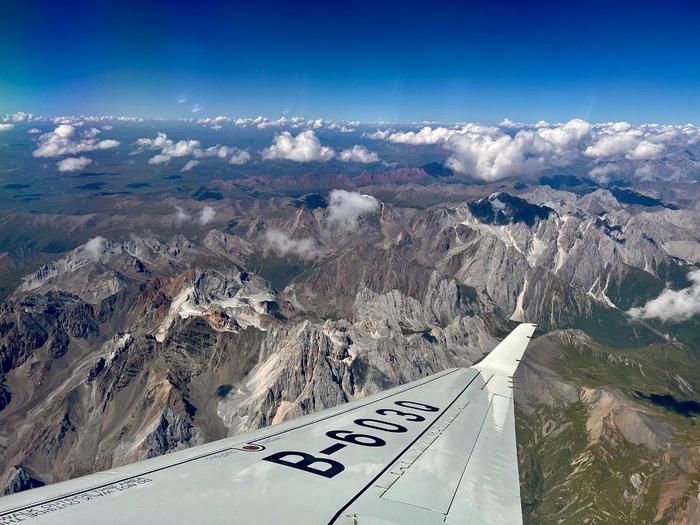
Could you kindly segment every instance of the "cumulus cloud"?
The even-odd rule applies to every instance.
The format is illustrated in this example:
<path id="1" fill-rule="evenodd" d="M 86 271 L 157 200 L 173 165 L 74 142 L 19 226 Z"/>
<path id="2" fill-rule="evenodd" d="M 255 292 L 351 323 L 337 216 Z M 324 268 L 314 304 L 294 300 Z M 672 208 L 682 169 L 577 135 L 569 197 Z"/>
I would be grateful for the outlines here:
<path id="1" fill-rule="evenodd" d="M 14 124 L 8 123 L 2 123 L 4 124 L 0 124 L 0 132 L 3 132 L 8 131 L 14 128 Z"/>
<path id="2" fill-rule="evenodd" d="M 229 164 L 240 165 L 245 164 L 251 160 L 251 154 L 247 151 L 242 150 L 238 150 L 231 154 L 228 160 Z"/>
<path id="3" fill-rule="evenodd" d="M 80 157 L 69 157 L 57 162 L 58 171 L 63 172 L 69 172 L 78 171 L 82 170 L 93 162 L 93 160 L 82 156 Z"/>
<path id="4" fill-rule="evenodd" d="M 579 155 L 579 144 L 590 134 L 591 126 L 586 122 L 576 118 L 560 126 L 519 131 L 513 136 L 498 130 L 483 126 L 462 128 L 449 139 L 446 146 L 451 154 L 445 164 L 455 171 L 485 180 L 495 180 L 514 175 L 529 175 L 554 166 L 562 166 L 572 163 Z"/>
<path id="5" fill-rule="evenodd" d="M 265 237 L 268 247 L 280 256 L 292 255 L 302 259 L 308 260 L 316 257 L 318 253 L 314 240 L 310 238 L 298 239 L 299 240 L 291 239 L 285 232 L 275 229 L 266 230 Z"/>
<path id="6" fill-rule="evenodd" d="M 375 140 L 388 140 L 388 138 L 392 135 L 392 131 L 390 130 L 378 130 L 372 133 L 366 133 L 362 136 Z"/>
<path id="7" fill-rule="evenodd" d="M 626 130 L 618 132 L 602 135 L 591 145 L 586 148 L 584 152 L 585 156 L 600 158 L 612 157 L 617 155 L 621 155 L 634 149 L 641 141 L 642 134 L 637 130 Z"/>
<path id="8" fill-rule="evenodd" d="M 201 210 L 198 221 L 200 225 L 205 225 L 211 222 L 214 218 L 216 214 L 216 210 L 210 206 L 206 206 Z"/>
<path id="9" fill-rule="evenodd" d="M 250 153 L 244 150 L 234 147 L 216 145 L 205 149 L 198 149 L 193 152 L 193 155 L 198 158 L 210 157 L 214 157 L 226 160 L 231 164 L 240 165 L 244 164 L 250 161 L 251 157 Z"/>
<path id="10" fill-rule="evenodd" d="M 430 125 L 410 130 L 381 129 L 363 136 L 373 139 L 408 145 L 435 145 L 448 150 L 447 166 L 459 173 L 486 180 L 495 180 L 509 176 L 534 174 L 550 169 L 580 163 L 603 183 L 613 171 L 645 179 L 674 179 L 691 173 L 696 164 L 694 147 L 700 143 L 700 129 L 692 125 L 663 125 L 659 124 L 633 125 L 626 122 L 615 122 L 593 125 L 581 119 L 574 119 L 562 124 L 550 124 L 542 120 L 532 125 L 519 123 L 506 119 L 498 126 L 487 126 L 469 123 L 446 127 Z"/>
<path id="11" fill-rule="evenodd" d="M 360 122 L 350 121 L 334 121 L 321 118 L 309 119 L 300 116 L 294 117 L 283 116 L 277 119 L 260 116 L 253 118 L 236 118 L 234 119 L 220 116 L 213 119 L 209 118 L 201 118 L 196 121 L 203 125 L 211 125 L 214 129 L 218 126 L 225 122 L 229 122 L 239 127 L 255 127 L 259 129 L 265 129 L 275 127 L 286 127 L 296 129 L 302 128 L 315 129 L 319 129 L 323 128 L 337 131 L 345 133 L 354 131 Z M 219 118 L 219 122 L 215 121 Z"/>
<path id="12" fill-rule="evenodd" d="M 700 268 L 689 273 L 688 276 L 692 283 L 690 287 L 678 291 L 669 289 L 665 289 L 659 296 L 651 300 L 641 307 L 637 308 L 633 308 L 628 312 L 633 318 L 650 319 L 658 319 L 664 322 L 681 322 L 687 320 L 693 316 L 700 313 Z"/>
<path id="13" fill-rule="evenodd" d="M 7 114 L 4 119 L 5 122 L 27 122 L 35 119 L 34 115 L 30 113 L 20 111 L 13 114 Z"/>
<path id="14" fill-rule="evenodd" d="M 444 142 L 455 134 L 455 130 L 442 127 L 433 128 L 427 126 L 416 132 L 411 131 L 405 132 L 397 132 L 389 134 L 385 140 L 395 143 L 417 145 L 427 145 L 436 144 L 440 142 Z"/>
<path id="15" fill-rule="evenodd" d="M 313 130 L 307 130 L 299 133 L 296 137 L 285 131 L 276 136 L 272 145 L 262 151 L 262 156 L 264 160 L 284 159 L 299 162 L 327 161 L 335 157 L 335 153 L 333 149 L 321 145 Z"/>
<path id="16" fill-rule="evenodd" d="M 665 147 L 663 144 L 655 144 L 647 140 L 642 140 L 626 155 L 628 159 L 641 160 L 650 160 L 658 158 L 663 154 Z"/>
<path id="17" fill-rule="evenodd" d="M 92 128 L 81 133 L 76 130 L 76 127 L 70 124 L 60 124 L 51 132 L 41 135 L 38 139 L 38 148 L 32 152 L 34 157 L 55 157 L 75 154 L 99 150 L 104 150 L 113 148 L 121 144 L 117 141 L 111 139 L 103 140 L 96 139 L 99 130 Z"/>
<path id="18" fill-rule="evenodd" d="M 188 161 L 187 161 L 183 167 L 182 166 L 181 172 L 185 172 L 189 171 L 199 164 L 199 160 L 190 160 Z"/>
<path id="19" fill-rule="evenodd" d="M 611 179 L 611 175 L 618 174 L 622 172 L 622 168 L 618 164 L 614 163 L 608 163 L 601 165 L 597 166 L 588 172 L 589 177 L 601 184 L 607 184 Z"/>
<path id="20" fill-rule="evenodd" d="M 588 122 L 580 119 L 573 119 L 563 125 L 552 127 L 539 127 L 538 135 L 548 142 L 563 150 L 567 150 L 578 145 L 582 140 L 590 135 L 592 127 Z"/>
<path id="21" fill-rule="evenodd" d="M 545 122 L 518 131 L 513 134 L 512 130 L 524 126 L 509 120 L 502 122 L 500 127 L 469 123 L 452 127 L 437 127 L 425 126 L 417 131 L 399 131 L 379 130 L 367 136 L 370 138 L 401 144 L 418 145 L 433 145 L 440 144 L 450 152 L 446 165 L 456 172 L 487 180 L 494 180 L 513 175 L 526 175 L 540 171 L 550 167 L 566 165 L 579 157 L 581 144 L 590 136 L 592 128 L 589 123 L 580 119 L 574 119 L 564 124 L 551 126 Z M 512 131 L 506 132 L 501 128 L 507 128 Z"/>
<path id="22" fill-rule="evenodd" d="M 197 158 L 204 158 L 211 157 L 223 159 L 233 164 L 243 164 L 251 160 L 250 154 L 246 151 L 233 147 L 217 145 L 206 148 L 202 148 L 201 142 L 193 139 L 176 141 L 169 139 L 165 133 L 158 132 L 155 138 L 141 138 L 137 139 L 136 144 L 141 152 L 145 149 L 160 150 L 160 152 L 148 160 L 149 164 L 161 164 L 169 162 L 173 158 L 186 157 L 191 156 Z M 197 164 L 191 164 L 189 168 L 190 169 Z"/>
<path id="23" fill-rule="evenodd" d="M 338 157 L 341 161 L 350 162 L 356 162 L 365 164 L 378 162 L 380 160 L 376 152 L 369 151 L 365 146 L 355 145 L 350 149 L 345 149 L 339 153 Z"/>
<path id="24" fill-rule="evenodd" d="M 83 245 L 83 251 L 86 256 L 96 261 L 101 257 L 105 250 L 105 238 L 101 236 L 98 236 L 91 239 Z"/>
<path id="25" fill-rule="evenodd" d="M 349 191 L 336 189 L 331 191 L 330 196 L 328 210 L 328 225 L 348 230 L 354 230 L 357 226 L 357 221 L 360 216 L 367 213 L 375 212 L 379 207 L 379 202 L 372 196 Z"/>
<path id="26" fill-rule="evenodd" d="M 178 224 L 189 221 L 191 219 L 191 215 L 186 212 L 182 207 L 178 206 L 176 206 L 175 219 Z"/>
<path id="27" fill-rule="evenodd" d="M 37 128 L 32 128 L 27 131 L 28 134 L 37 134 L 41 133 L 41 130 Z"/>

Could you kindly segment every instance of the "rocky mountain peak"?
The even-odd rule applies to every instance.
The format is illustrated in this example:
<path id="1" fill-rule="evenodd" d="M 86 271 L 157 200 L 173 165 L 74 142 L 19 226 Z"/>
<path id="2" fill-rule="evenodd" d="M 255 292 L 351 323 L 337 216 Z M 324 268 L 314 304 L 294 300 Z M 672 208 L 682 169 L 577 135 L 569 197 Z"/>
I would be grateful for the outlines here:
<path id="1" fill-rule="evenodd" d="M 529 226 L 533 226 L 539 220 L 545 220 L 549 218 L 550 214 L 555 213 L 553 209 L 546 206 L 541 206 L 533 204 L 522 198 L 503 192 L 492 193 L 488 198 L 481 199 L 468 203 L 469 211 L 482 223 L 494 225 L 505 225 L 517 223 L 524 223 Z"/>

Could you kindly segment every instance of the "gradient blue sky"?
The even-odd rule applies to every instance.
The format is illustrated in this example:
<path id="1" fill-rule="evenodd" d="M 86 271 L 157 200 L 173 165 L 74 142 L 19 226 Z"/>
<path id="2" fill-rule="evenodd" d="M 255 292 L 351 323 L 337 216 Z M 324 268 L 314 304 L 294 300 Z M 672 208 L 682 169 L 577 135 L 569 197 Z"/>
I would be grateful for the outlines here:
<path id="1" fill-rule="evenodd" d="M 700 3 L 667 0 L 662 2 L 399 2 L 363 1 L 287 2 L 269 1 L 180 3 L 176 2 L 19 2 L 3 1 L 0 19 L 0 114 L 19 110 L 49 114 L 124 114 L 151 117 L 282 115 L 401 122 L 427 120 L 496 122 L 505 117 L 520 121 L 561 120 L 578 117 L 594 121 L 625 120 L 636 122 L 700 123 Z"/>

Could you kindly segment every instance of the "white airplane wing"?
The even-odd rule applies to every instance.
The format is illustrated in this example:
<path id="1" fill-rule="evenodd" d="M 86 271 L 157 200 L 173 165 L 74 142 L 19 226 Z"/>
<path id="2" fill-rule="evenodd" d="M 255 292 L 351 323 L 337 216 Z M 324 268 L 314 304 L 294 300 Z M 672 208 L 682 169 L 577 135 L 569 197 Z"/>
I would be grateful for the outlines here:
<path id="1" fill-rule="evenodd" d="M 338 525 L 397 524 L 444 524 L 514 525 L 522 524 L 514 422 L 512 376 L 536 326 L 522 323 L 481 362 L 470 368 L 452 369 L 371 397 L 265 429 L 80 478 L 0 498 L 0 524 L 20 523 L 43 524 L 201 523 Z"/>

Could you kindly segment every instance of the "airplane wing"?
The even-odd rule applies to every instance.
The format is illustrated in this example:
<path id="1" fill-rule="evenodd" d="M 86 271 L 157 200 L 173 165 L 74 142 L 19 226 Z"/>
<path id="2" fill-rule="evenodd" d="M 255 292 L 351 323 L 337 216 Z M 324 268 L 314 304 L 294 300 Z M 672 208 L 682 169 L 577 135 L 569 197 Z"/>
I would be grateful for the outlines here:
<path id="1" fill-rule="evenodd" d="M 536 326 L 522 323 L 476 366 L 448 371 L 351 403 L 265 429 L 118 468 L 0 498 L 0 525 L 14 523 L 48 524 L 185 523 L 390 525 L 394 524 L 522 524 L 515 435 L 512 376 Z"/>

